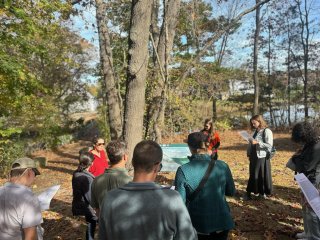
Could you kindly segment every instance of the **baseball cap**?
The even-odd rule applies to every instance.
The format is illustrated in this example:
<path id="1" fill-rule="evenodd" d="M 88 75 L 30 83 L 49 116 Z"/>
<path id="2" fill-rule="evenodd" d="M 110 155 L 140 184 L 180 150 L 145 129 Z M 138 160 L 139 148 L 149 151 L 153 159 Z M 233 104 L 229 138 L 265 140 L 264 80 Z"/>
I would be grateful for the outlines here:
<path id="1" fill-rule="evenodd" d="M 35 173 L 35 175 L 40 175 L 40 173 L 38 169 L 37 168 L 35 161 L 30 158 L 24 157 L 22 158 L 20 158 L 14 161 L 12 164 L 11 170 L 18 169 L 31 168 Z"/>
<path id="2" fill-rule="evenodd" d="M 190 147 L 194 149 L 199 149 L 204 148 L 205 145 L 203 144 L 206 142 L 207 136 L 201 132 L 194 132 L 188 135 L 188 137 L 187 142 Z"/>

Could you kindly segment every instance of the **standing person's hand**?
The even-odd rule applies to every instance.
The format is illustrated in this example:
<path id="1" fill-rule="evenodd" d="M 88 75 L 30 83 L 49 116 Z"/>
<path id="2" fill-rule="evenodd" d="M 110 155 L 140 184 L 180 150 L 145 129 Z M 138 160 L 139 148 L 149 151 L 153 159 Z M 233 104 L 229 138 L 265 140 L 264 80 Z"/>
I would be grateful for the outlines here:
<path id="1" fill-rule="evenodd" d="M 258 141 L 254 139 L 249 139 L 250 143 L 254 145 L 258 144 Z"/>

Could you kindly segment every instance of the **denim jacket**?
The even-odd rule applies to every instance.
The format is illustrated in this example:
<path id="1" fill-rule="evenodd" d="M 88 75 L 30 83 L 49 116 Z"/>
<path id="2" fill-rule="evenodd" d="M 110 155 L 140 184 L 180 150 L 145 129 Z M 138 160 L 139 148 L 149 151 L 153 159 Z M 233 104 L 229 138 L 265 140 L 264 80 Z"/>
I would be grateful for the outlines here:
<path id="1" fill-rule="evenodd" d="M 273 144 L 273 135 L 272 131 L 268 128 L 265 128 L 265 129 L 261 129 L 259 132 L 255 131 L 253 135 L 253 136 L 255 135 L 254 139 L 259 142 L 256 145 L 256 150 L 257 156 L 258 158 L 262 158 L 266 157 L 268 151 L 270 152 L 272 148 Z M 247 149 L 247 155 L 249 158 L 251 151 L 252 145 L 250 142 Z M 264 130 L 265 130 L 265 143 L 263 140 L 263 134 Z"/>

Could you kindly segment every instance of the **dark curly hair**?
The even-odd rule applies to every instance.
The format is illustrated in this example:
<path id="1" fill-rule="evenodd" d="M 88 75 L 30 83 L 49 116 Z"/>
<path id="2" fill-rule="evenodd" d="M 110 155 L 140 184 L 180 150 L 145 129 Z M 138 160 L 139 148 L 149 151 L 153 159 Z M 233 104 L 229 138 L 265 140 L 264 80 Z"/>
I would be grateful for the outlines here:
<path id="1" fill-rule="evenodd" d="M 319 128 L 315 123 L 311 123 L 311 122 L 306 121 L 304 122 L 300 122 L 295 125 L 292 130 L 292 133 L 291 140 L 297 143 L 312 144 L 318 141 L 320 132 L 319 129 Z"/>

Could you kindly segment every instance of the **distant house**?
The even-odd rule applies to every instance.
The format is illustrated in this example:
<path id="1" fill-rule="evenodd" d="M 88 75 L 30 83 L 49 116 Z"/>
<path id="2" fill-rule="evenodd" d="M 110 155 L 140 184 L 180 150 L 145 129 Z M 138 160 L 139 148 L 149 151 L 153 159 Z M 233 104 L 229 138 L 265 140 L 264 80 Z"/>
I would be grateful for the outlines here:
<path id="1" fill-rule="evenodd" d="M 254 87 L 252 83 L 248 80 L 243 80 L 231 79 L 233 80 L 229 80 L 229 96 L 237 95 L 250 94 L 254 94 Z"/>

